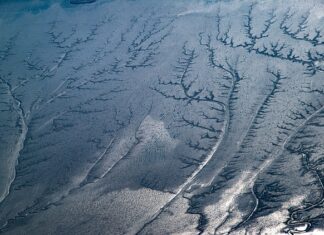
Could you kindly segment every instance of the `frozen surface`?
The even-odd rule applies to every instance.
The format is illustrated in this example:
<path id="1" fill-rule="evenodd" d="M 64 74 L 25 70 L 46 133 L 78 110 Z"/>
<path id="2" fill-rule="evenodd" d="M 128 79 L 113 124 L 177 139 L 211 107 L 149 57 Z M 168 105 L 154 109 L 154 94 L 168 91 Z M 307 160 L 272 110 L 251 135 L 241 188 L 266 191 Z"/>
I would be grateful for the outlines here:
<path id="1" fill-rule="evenodd" d="M 0 4 L 0 234 L 259 234 L 324 234 L 324 2 L 320 0 L 262 0 L 258 1 L 238 0 L 176 0 L 18 1 L 2 0 Z"/>

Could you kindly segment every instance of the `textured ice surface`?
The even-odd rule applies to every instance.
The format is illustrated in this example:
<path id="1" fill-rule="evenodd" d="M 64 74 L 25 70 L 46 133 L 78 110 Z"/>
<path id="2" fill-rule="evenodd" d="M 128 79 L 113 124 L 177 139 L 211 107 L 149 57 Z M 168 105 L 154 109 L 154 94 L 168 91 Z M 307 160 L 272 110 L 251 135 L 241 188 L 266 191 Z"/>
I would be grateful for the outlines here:
<path id="1" fill-rule="evenodd" d="M 259 234 L 324 234 L 324 4 L 322 0 L 263 0 L 259 1 L 237 0 L 179 0 L 17 1 L 0 1 L 0 234 Z M 91 4 L 69 4 L 72 2 L 91 2 Z"/>

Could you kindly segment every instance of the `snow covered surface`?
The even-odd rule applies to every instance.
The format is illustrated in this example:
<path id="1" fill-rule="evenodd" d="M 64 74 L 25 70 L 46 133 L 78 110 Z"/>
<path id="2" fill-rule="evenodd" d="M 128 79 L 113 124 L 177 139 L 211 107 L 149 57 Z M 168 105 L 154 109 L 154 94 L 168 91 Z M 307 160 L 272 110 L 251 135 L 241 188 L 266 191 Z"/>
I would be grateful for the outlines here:
<path id="1" fill-rule="evenodd" d="M 258 1 L 238 0 L 125 0 L 97 1 L 85 4 L 72 4 L 68 1 L 13 1 L 5 0 L 0 2 L 0 234 L 324 234 L 324 2 L 320 0 L 262 0 Z"/>

